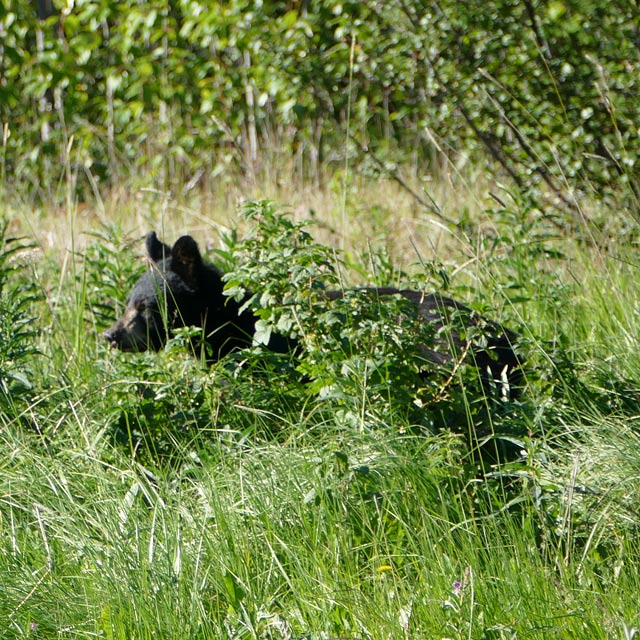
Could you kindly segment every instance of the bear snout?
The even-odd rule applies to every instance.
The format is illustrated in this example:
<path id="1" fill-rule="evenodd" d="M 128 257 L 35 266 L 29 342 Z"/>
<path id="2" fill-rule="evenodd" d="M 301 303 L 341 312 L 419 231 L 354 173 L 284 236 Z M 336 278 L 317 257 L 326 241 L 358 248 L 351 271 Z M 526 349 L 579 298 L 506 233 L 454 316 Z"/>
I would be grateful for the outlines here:
<path id="1" fill-rule="evenodd" d="M 108 342 L 111 348 L 126 352 L 145 350 L 147 348 L 144 343 L 137 339 L 137 337 L 129 333 L 119 322 L 107 330 L 102 333 L 102 337 Z"/>
<path id="2" fill-rule="evenodd" d="M 116 325 L 114 325 L 102 333 L 102 337 L 109 343 L 110 347 L 115 349 L 119 348 L 122 342 L 122 329 Z"/>

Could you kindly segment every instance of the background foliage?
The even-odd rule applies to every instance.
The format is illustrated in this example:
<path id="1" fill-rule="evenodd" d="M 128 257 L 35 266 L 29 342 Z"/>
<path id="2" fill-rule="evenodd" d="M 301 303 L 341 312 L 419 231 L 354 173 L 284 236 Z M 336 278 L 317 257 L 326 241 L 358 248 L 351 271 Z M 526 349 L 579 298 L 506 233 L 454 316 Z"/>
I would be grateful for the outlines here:
<path id="1" fill-rule="evenodd" d="M 200 2 L 193 0 L 54 3 L 51 16 L 39 20 L 34 2 L 3 0 L 0 10 L 0 69 L 0 119 L 4 126 L 2 175 L 56 185 L 61 159 L 71 158 L 74 172 L 108 180 L 150 170 L 162 185 L 204 182 L 232 165 L 252 174 L 267 154 L 290 159 L 304 173 L 318 175 L 327 162 L 343 162 L 345 154 L 374 172 L 404 158 L 435 171 L 445 158 L 484 157 L 528 193 L 545 192 L 537 203 L 578 216 L 577 192 L 621 193 L 632 208 L 636 209 L 640 139 L 635 119 L 638 88 L 638 5 L 630 0 L 604 3 L 588 0 L 494 0 L 459 3 L 452 0 L 378 1 L 294 0 L 287 2 Z"/>

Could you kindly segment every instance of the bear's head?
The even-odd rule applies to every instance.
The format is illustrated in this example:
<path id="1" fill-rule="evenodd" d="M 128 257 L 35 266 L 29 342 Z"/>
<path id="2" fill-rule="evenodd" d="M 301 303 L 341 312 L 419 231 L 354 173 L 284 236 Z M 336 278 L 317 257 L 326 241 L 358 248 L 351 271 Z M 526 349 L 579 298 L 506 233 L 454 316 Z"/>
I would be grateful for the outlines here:
<path id="1" fill-rule="evenodd" d="M 138 280 L 129 296 L 124 314 L 115 324 L 103 333 L 104 338 L 115 348 L 125 351 L 142 351 L 148 349 L 161 349 L 172 329 L 184 326 L 203 325 L 202 315 L 207 303 L 202 294 L 203 278 L 211 279 L 212 268 L 205 267 L 196 242 L 191 236 L 181 236 L 171 248 L 159 240 L 152 230 L 146 237 L 146 246 L 150 264 L 148 271 Z M 222 291 L 221 279 L 218 285 Z"/>

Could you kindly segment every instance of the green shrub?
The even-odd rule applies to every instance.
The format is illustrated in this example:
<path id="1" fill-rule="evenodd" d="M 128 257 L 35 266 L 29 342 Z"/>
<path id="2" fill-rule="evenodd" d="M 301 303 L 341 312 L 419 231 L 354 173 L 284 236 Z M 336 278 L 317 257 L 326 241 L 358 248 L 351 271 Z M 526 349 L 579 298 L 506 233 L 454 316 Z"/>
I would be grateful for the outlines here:
<path id="1" fill-rule="evenodd" d="M 325 410 L 349 427 L 359 429 L 378 423 L 397 424 L 401 430 L 415 424 L 431 430 L 445 426 L 471 434 L 476 430 L 476 422 L 485 421 L 495 401 L 484 396 L 476 368 L 453 361 L 447 365 L 438 365 L 424 357 L 422 348 L 435 348 L 437 339 L 433 325 L 416 318 L 407 299 L 400 295 L 385 296 L 383 301 L 364 289 L 346 289 L 340 297 L 330 299 L 326 292 L 334 287 L 340 289 L 339 258 L 335 251 L 315 243 L 306 228 L 308 223 L 294 223 L 269 201 L 247 203 L 242 214 L 254 224 L 246 240 L 232 247 L 237 264 L 226 277 L 226 293 L 245 303 L 259 318 L 256 342 L 265 342 L 273 332 L 285 335 L 299 342 L 296 366 L 300 381 L 319 410 Z M 466 338 L 471 343 L 483 344 L 482 331 L 469 327 Z M 451 323 L 465 320 L 452 314 Z"/>
<path id="2" fill-rule="evenodd" d="M 315 178 L 347 157 L 352 168 L 402 179 L 397 165 L 413 164 L 421 177 L 439 173 L 447 160 L 456 173 L 467 154 L 496 168 L 548 214 L 562 212 L 560 223 L 569 226 L 583 219 L 579 194 L 589 193 L 607 201 L 621 200 L 625 209 L 637 212 L 639 154 L 635 98 L 638 88 L 635 34 L 636 9 L 633 4 L 570 0 L 535 3 L 507 0 L 425 3 L 344 2 L 340 0 L 313 0 L 298 6 L 233 0 L 222 9 L 190 0 L 177 3 L 158 0 L 151 9 L 132 0 L 115 3 L 75 3 L 40 20 L 31 2 L 19 0 L 0 16 L 0 59 L 7 81 L 0 86 L 3 187 L 23 180 L 42 197 L 54 197 L 61 178 L 80 190 L 94 188 L 99 181 L 144 175 L 166 190 L 207 182 L 232 168 L 253 177 L 259 166 L 288 173 L 292 164 L 309 167 Z"/>
<path id="3" fill-rule="evenodd" d="M 33 282 L 22 275 L 26 268 L 20 259 L 20 253 L 28 247 L 18 238 L 8 237 L 8 225 L 3 221 L 0 225 L 0 407 L 11 414 L 16 411 L 18 399 L 33 392 L 32 375 L 34 362 L 39 352 L 36 345 L 36 339 L 39 334 L 36 324 L 37 314 L 33 305 L 42 297 Z"/>

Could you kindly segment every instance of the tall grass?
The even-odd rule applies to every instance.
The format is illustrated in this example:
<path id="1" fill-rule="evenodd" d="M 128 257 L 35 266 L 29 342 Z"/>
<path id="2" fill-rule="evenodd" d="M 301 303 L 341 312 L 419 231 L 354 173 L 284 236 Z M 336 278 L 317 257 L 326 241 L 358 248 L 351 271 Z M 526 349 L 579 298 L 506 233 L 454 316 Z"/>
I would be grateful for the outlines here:
<path id="1" fill-rule="evenodd" d="M 137 241 L 148 228 L 162 229 L 167 240 L 191 231 L 203 248 L 236 226 L 234 189 L 210 208 L 212 196 L 176 201 L 155 192 L 114 193 L 101 204 L 60 218 L 55 211 L 33 211 L 18 201 L 3 205 L 12 219 L 10 230 L 28 235 L 39 246 L 8 255 L 4 289 L 24 305 L 12 311 L 39 334 L 0 333 L 4 383 L 17 372 L 0 401 L 0 637 L 229 638 L 631 638 L 640 624 L 637 606 L 639 550 L 637 540 L 638 433 L 637 280 L 633 251 L 610 244 L 606 251 L 551 230 L 516 199 L 486 213 L 483 193 L 440 184 L 434 192 L 468 210 L 468 221 L 454 231 L 433 223 L 390 183 L 353 180 L 344 210 L 342 186 L 301 194 L 270 184 L 245 195 L 271 195 L 290 204 L 295 218 L 315 212 L 317 239 L 347 249 L 340 277 L 351 283 L 397 283 L 401 266 L 410 280 L 426 279 L 517 329 L 527 342 L 526 387 L 521 397 L 498 411 L 467 405 L 465 415 L 454 418 L 512 442 L 515 455 L 501 464 L 479 459 L 464 434 L 449 428 L 437 433 L 411 419 L 416 413 L 380 409 L 363 378 L 351 397 L 320 401 L 304 392 L 284 363 L 258 360 L 251 351 L 206 369 L 177 342 L 159 354 L 112 354 L 98 336 L 121 306 L 129 282 L 143 269 Z M 26 298 L 26 286 L 35 282 L 40 294 Z"/>
<path id="2" fill-rule="evenodd" d="M 6 520 L 2 554 L 3 618 L 8 621 L 7 637 L 29 636 L 34 625 L 40 636 L 101 634 L 107 637 L 363 637 L 478 637 L 614 638 L 624 623 L 635 621 L 635 594 L 639 585 L 633 559 L 638 557 L 633 537 L 623 535 L 618 548 L 584 554 L 576 542 L 540 529 L 542 518 L 533 501 L 515 509 L 492 509 L 482 488 L 461 487 L 454 446 L 418 437 L 348 437 L 331 431 L 309 441 L 292 438 L 284 444 L 238 442 L 237 434 L 221 433 L 217 445 L 209 447 L 207 461 L 172 480 L 153 478 L 136 466 L 98 460 L 78 447 L 52 455 L 3 432 L 2 449 L 13 456 L 3 458 L 3 512 Z"/>

